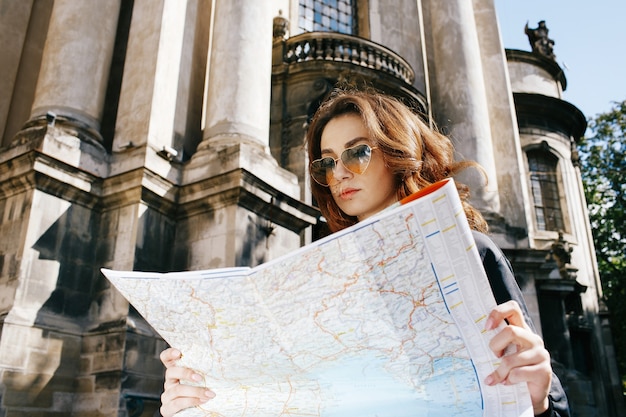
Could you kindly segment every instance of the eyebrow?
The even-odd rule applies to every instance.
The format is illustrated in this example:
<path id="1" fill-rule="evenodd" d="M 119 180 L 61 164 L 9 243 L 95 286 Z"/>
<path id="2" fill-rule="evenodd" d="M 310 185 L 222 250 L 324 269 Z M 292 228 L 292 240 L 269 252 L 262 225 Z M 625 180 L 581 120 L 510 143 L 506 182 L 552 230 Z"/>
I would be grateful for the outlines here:
<path id="1" fill-rule="evenodd" d="M 354 146 L 360 142 L 367 141 L 369 141 L 369 139 L 365 137 L 357 137 L 355 138 L 350 140 L 344 144 L 344 150 L 350 148 Z M 324 154 L 333 153 L 335 152 L 331 149 L 322 149 L 320 154 Z"/>

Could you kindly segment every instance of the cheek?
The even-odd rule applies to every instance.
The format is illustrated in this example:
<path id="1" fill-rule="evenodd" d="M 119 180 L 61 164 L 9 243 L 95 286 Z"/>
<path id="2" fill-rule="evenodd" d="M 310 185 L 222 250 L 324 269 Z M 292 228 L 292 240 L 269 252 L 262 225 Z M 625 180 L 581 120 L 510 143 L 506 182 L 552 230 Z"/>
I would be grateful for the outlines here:
<path id="1" fill-rule="evenodd" d="M 374 166 L 370 167 L 374 169 L 371 170 L 372 175 L 378 180 L 376 182 L 381 185 L 385 185 L 386 186 L 390 184 L 396 184 L 395 177 L 391 170 L 385 165 L 383 161 L 375 161 L 378 162 Z"/>

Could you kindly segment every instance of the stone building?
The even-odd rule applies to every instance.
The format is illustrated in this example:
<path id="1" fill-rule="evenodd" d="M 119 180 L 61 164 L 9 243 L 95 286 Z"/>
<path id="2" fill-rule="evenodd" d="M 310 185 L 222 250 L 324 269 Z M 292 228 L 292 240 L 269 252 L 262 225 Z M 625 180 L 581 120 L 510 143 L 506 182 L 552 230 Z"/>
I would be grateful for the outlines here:
<path id="1" fill-rule="evenodd" d="M 166 345 L 100 274 L 100 268 L 170 271 L 259 264 L 306 244 L 322 232 L 323 224 L 311 201 L 303 139 L 308 119 L 336 84 L 374 87 L 403 99 L 452 136 L 460 156 L 480 162 L 490 178 L 486 189 L 472 176 L 461 179 L 477 188 L 472 201 L 488 217 L 493 237 L 511 260 L 535 322 L 547 344 L 577 416 L 624 416 L 622 397 L 601 291 L 576 154 L 576 144 L 586 129 L 585 115 L 562 97 L 567 81 L 555 58 L 545 24 L 528 30 L 533 52 L 503 49 L 493 0 L 266 0 L 109 0 L 97 1 L 47 0 L 0 1 L 0 387 L 0 416 L 148 416 L 157 414 L 163 370 L 157 357 Z"/>

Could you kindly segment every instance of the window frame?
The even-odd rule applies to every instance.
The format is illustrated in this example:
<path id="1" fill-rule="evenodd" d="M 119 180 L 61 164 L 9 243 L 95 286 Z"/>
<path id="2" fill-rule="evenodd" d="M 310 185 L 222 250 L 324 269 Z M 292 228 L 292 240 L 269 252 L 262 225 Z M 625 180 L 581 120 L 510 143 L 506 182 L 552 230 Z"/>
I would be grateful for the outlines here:
<path id="1" fill-rule="evenodd" d="M 569 214 L 567 200 L 565 193 L 565 188 L 563 168 L 563 158 L 554 148 L 550 147 L 546 141 L 541 142 L 524 148 L 524 151 L 527 181 L 531 206 L 531 215 L 535 232 L 537 235 L 556 234 L 560 231 L 567 234 L 571 234 L 572 230 Z M 532 154 L 542 156 L 541 162 L 550 162 L 552 169 L 545 172 L 535 170 L 531 158 Z M 539 176 L 547 177 L 547 182 L 544 178 L 543 184 L 549 184 L 550 189 L 540 186 L 541 202 L 537 201 L 536 182 L 542 182 L 542 178 L 536 179 L 532 177 Z M 548 223 L 547 219 L 553 217 L 550 213 L 546 213 L 546 209 L 559 212 L 557 218 Z M 538 210 L 543 210 L 543 228 L 538 214 Z M 549 201 L 554 202 L 549 206 L 545 205 Z M 556 206 L 558 203 L 558 211 Z"/>

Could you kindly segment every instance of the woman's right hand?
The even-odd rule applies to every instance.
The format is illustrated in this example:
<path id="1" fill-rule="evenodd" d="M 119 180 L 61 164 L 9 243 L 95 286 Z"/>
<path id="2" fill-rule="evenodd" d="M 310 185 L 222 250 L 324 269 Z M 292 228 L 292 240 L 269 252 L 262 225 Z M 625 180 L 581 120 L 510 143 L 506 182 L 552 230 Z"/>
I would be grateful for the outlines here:
<path id="1" fill-rule="evenodd" d="M 166 368 L 165 376 L 164 391 L 161 397 L 162 404 L 160 411 L 163 417 L 168 417 L 172 416 L 183 409 L 196 406 L 202 404 L 215 397 L 215 393 L 203 387 L 181 384 L 181 381 L 199 382 L 203 379 L 201 375 L 188 368 L 184 368 L 176 365 L 176 361 L 181 358 L 181 352 L 174 348 L 169 348 L 160 353 L 160 359 Z"/>

